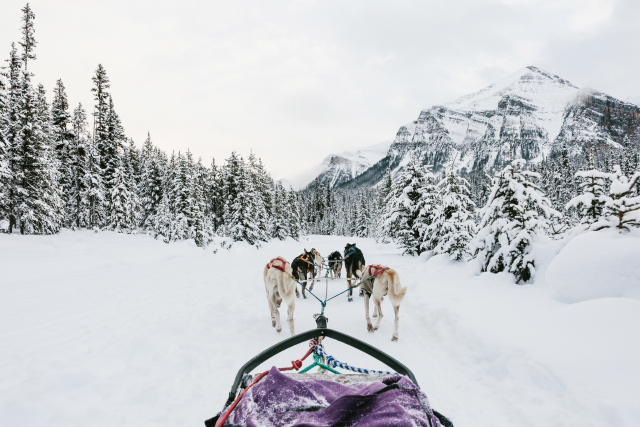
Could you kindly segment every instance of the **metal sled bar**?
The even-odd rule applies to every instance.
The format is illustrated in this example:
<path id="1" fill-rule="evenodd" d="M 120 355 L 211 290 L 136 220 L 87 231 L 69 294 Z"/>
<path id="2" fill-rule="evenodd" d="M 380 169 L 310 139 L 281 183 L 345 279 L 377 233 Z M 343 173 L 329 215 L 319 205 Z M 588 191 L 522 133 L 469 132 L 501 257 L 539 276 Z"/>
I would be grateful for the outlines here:
<path id="1" fill-rule="evenodd" d="M 320 328 L 307 331 L 284 340 L 267 349 L 250 360 L 241 367 L 236 376 L 230 392 L 225 408 L 235 399 L 236 393 L 244 375 L 248 373 L 265 361 L 277 354 L 291 347 L 303 342 L 319 337 L 327 337 L 335 339 L 359 350 L 373 357 L 399 373 L 406 376 L 419 388 L 417 381 L 412 371 L 403 364 L 388 354 L 360 340 L 335 330 L 327 328 Z"/>

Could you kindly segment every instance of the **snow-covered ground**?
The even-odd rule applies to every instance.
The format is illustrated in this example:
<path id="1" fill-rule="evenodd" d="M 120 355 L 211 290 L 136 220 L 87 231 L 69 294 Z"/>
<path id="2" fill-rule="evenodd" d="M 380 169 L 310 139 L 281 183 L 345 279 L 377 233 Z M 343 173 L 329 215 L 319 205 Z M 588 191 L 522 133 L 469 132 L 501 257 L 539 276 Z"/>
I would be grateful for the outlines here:
<path id="1" fill-rule="evenodd" d="M 382 303 L 386 316 L 379 331 L 367 333 L 361 297 L 349 304 L 344 294 L 328 304 L 329 326 L 366 341 L 395 356 L 411 368 L 436 409 L 450 417 L 456 426 L 640 426 L 640 307 L 637 269 L 640 238 L 637 234 L 622 236 L 612 232 L 579 236 L 564 247 L 562 242 L 545 243 L 537 248 L 541 261 L 534 285 L 517 286 L 509 275 L 475 275 L 476 264 L 454 265 L 444 257 L 402 257 L 396 247 L 358 238 L 311 236 L 308 241 L 269 242 L 260 250 L 239 243 L 230 250 L 201 250 L 190 242 L 166 244 L 142 235 L 64 231 L 56 236 L 0 235 L 0 426 L 197 426 L 220 409 L 238 368 L 261 350 L 288 336 L 286 326 L 280 335 L 271 327 L 262 279 L 262 267 L 272 256 L 281 255 L 290 260 L 311 245 L 325 255 L 355 241 L 363 250 L 367 263 L 383 263 L 394 267 L 409 290 L 401 309 L 400 342 L 390 342 L 394 318 L 388 301 Z M 327 351 L 340 360 L 361 367 L 381 367 L 379 363 L 336 342 L 327 340 Z M 298 333 L 315 327 L 312 315 L 319 311 L 319 304 L 311 298 L 297 301 L 295 316 Z M 613 291 L 582 292 L 580 280 L 588 287 L 608 276 L 596 272 L 610 271 Z M 272 362 L 284 367 L 307 351 L 305 343 Z M 579 261 L 587 246 L 609 255 Z M 344 289 L 344 283 L 329 285 L 330 295 Z M 324 296 L 324 282 L 314 288 Z"/>

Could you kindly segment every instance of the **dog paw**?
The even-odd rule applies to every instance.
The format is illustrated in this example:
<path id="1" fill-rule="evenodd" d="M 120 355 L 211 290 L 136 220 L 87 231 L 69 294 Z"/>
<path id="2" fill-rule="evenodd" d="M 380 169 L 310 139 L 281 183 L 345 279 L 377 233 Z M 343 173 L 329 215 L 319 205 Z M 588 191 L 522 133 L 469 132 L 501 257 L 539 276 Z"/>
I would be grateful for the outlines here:
<path id="1" fill-rule="evenodd" d="M 374 331 L 378 330 L 379 326 L 374 326 L 373 329 Z"/>
<path id="2" fill-rule="evenodd" d="M 282 330 L 282 327 L 278 327 L 277 329 L 276 327 L 276 330 L 279 334 Z"/>
<path id="3" fill-rule="evenodd" d="M 368 324 L 367 327 L 368 332 L 373 332 L 374 330 L 373 326 L 371 325 L 373 324 Z"/>
<path id="4" fill-rule="evenodd" d="M 353 297 L 352 296 L 348 296 L 348 302 L 352 302 L 353 301 Z"/>
<path id="5" fill-rule="evenodd" d="M 377 318 L 378 316 L 378 314 L 377 313 L 373 313 L 372 316 L 373 318 Z"/>
<path id="6" fill-rule="evenodd" d="M 392 341 L 398 341 L 398 336 L 396 335 L 394 335 L 391 340 Z"/>

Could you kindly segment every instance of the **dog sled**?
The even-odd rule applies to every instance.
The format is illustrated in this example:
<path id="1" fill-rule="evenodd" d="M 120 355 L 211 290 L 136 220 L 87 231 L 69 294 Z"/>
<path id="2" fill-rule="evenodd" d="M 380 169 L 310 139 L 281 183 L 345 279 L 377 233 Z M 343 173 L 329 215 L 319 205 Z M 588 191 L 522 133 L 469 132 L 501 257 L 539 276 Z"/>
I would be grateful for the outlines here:
<path id="1" fill-rule="evenodd" d="M 426 396 L 420 389 L 412 371 L 395 358 L 360 340 L 335 330 L 327 328 L 328 319 L 322 314 L 315 315 L 317 328 L 288 338 L 262 352 L 243 365 L 237 373 L 228 398 L 221 412 L 205 422 L 206 427 L 300 427 L 304 426 L 323 427 L 386 427 L 391 426 L 452 427 L 451 421 L 432 409 Z M 325 339 L 334 339 L 368 354 L 393 370 L 385 371 L 357 368 L 336 359 L 326 352 Z M 291 347 L 308 341 L 310 345 L 308 352 L 299 360 L 292 361 L 292 366 L 283 368 L 272 367 L 269 371 L 251 375 L 252 371 L 265 361 Z M 302 370 L 303 363 L 313 355 L 314 362 Z M 316 374 L 308 372 L 315 367 L 320 368 Z M 336 368 L 347 372 L 341 374 Z"/>

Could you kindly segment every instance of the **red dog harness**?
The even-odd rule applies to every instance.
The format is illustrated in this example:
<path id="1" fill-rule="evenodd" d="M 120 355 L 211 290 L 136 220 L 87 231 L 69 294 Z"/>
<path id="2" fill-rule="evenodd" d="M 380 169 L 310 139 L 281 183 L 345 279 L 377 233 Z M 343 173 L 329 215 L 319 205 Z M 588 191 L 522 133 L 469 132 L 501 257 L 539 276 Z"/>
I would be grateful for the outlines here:
<path id="1" fill-rule="evenodd" d="M 369 265 L 368 270 L 369 276 L 376 277 L 385 271 L 389 270 L 391 268 L 384 266 L 382 266 L 378 264 L 379 265 Z M 374 269 L 373 273 L 372 269 Z"/>
<path id="2" fill-rule="evenodd" d="M 286 265 L 288 262 L 283 260 L 279 258 L 273 258 L 267 265 L 267 269 L 269 269 L 272 267 L 279 270 L 283 272 L 285 272 Z M 281 264 L 279 265 L 273 264 L 277 261 Z"/>

